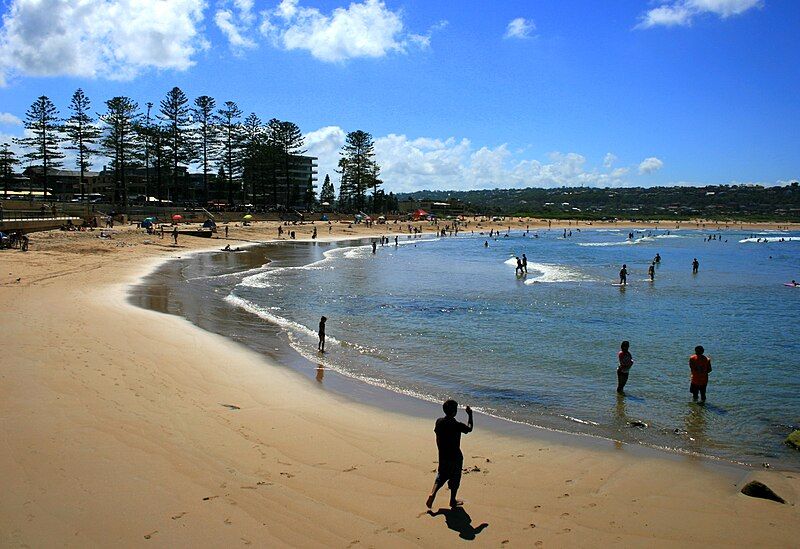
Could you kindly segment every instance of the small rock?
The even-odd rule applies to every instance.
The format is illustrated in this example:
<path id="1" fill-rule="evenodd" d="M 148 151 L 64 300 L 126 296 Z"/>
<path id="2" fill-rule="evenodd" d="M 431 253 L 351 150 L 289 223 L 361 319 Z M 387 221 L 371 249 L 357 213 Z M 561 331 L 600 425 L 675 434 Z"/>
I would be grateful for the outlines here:
<path id="1" fill-rule="evenodd" d="M 799 429 L 792 432 L 785 440 L 785 444 L 797 450 L 800 450 L 800 429 Z"/>
<path id="2" fill-rule="evenodd" d="M 638 420 L 632 420 L 627 422 L 629 426 L 634 427 L 640 427 L 647 428 L 648 424 L 642 421 Z"/>
<path id="3" fill-rule="evenodd" d="M 742 488 L 741 492 L 746 495 L 752 497 L 771 500 L 782 504 L 786 504 L 785 500 L 776 494 L 767 486 L 761 482 L 757 481 L 751 481 Z"/>

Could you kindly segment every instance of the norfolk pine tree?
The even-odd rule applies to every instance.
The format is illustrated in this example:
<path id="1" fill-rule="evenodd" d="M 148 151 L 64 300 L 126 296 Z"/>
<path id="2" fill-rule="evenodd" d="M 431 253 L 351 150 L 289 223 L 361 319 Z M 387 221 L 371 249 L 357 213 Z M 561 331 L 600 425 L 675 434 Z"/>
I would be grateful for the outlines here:
<path id="1" fill-rule="evenodd" d="M 100 131 L 90 113 L 91 102 L 80 87 L 74 93 L 69 104 L 70 116 L 65 120 L 64 131 L 70 143 L 67 149 L 76 151 L 76 165 L 80 172 L 80 189 L 81 201 L 85 200 L 86 191 L 85 186 L 85 172 L 91 165 L 91 159 L 96 153 L 97 142 L 100 136 Z"/>
<path id="2" fill-rule="evenodd" d="M 225 170 L 226 180 L 223 181 L 228 199 L 228 206 L 233 205 L 234 187 L 234 181 L 240 172 L 241 130 L 241 124 L 239 120 L 242 114 L 241 110 L 235 102 L 226 101 L 223 108 L 217 111 L 217 116 L 219 128 L 218 154 L 221 165 Z"/>
<path id="3" fill-rule="evenodd" d="M 99 117 L 105 125 L 105 129 L 101 143 L 102 148 L 106 156 L 112 160 L 111 164 L 115 174 L 115 203 L 121 204 L 123 213 L 127 211 L 128 197 L 126 174 L 126 170 L 135 165 L 138 151 L 138 142 L 135 128 L 140 116 L 137 103 L 127 97 L 119 96 L 106 101 L 107 111 Z"/>
<path id="4" fill-rule="evenodd" d="M 41 162 L 43 179 L 43 195 L 46 199 L 48 188 L 48 180 L 50 169 L 59 167 L 64 154 L 60 150 L 60 145 L 63 141 L 61 134 L 60 120 L 58 110 L 47 96 L 40 96 L 29 108 L 25 113 L 24 127 L 31 135 L 27 137 L 14 139 L 15 142 L 23 146 L 28 151 L 23 157 L 32 162 Z"/>
<path id="5" fill-rule="evenodd" d="M 323 184 L 320 191 L 320 198 L 319 196 L 320 203 L 324 204 L 333 205 L 335 200 L 335 191 L 332 183 L 328 174 L 326 174 Z"/>
<path id="6" fill-rule="evenodd" d="M 204 207 L 207 207 L 209 199 L 209 184 L 210 162 L 216 134 L 215 116 L 214 113 L 216 106 L 215 98 L 205 95 L 196 98 L 194 102 L 195 107 L 193 108 L 194 118 L 197 125 L 196 132 L 196 141 L 198 146 L 199 160 L 202 162 L 203 180 Z"/>
<path id="7" fill-rule="evenodd" d="M 8 196 L 9 187 L 13 178 L 14 166 L 21 162 L 16 158 L 16 154 L 10 149 L 9 143 L 3 143 L 0 147 L 0 176 L 3 180 L 4 196 Z"/>
<path id="8" fill-rule="evenodd" d="M 195 158 L 191 135 L 191 111 L 188 105 L 188 99 L 180 88 L 174 86 L 160 103 L 160 111 L 161 117 L 169 134 L 169 150 L 171 161 L 173 188 L 177 194 L 183 194 L 184 198 L 188 199 L 188 178 L 183 182 L 187 185 L 179 185 L 179 177 L 178 166 L 187 165 Z"/>

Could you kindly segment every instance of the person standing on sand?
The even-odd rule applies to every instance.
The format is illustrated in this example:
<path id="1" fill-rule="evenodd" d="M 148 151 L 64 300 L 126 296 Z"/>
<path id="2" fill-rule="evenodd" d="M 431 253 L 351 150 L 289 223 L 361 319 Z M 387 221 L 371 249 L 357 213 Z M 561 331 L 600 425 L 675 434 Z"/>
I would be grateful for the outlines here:
<path id="1" fill-rule="evenodd" d="M 706 390 L 708 382 L 708 375 L 712 370 L 710 359 L 704 355 L 704 347 L 699 345 L 695 347 L 695 354 L 689 358 L 689 365 L 691 372 L 691 376 L 690 391 L 693 397 L 693 401 L 697 402 L 699 392 L 701 404 L 706 402 Z"/>
<path id="2" fill-rule="evenodd" d="M 226 224 L 225 229 L 225 237 L 227 240 L 229 232 L 229 228 Z"/>
<path id="3" fill-rule="evenodd" d="M 450 507 L 455 508 L 462 504 L 456 497 L 460 485 L 463 463 L 463 455 L 460 448 L 461 434 L 469 434 L 473 429 L 473 415 L 470 407 L 466 406 L 465 410 L 468 416 L 468 423 L 464 424 L 456 420 L 456 416 L 458 409 L 458 404 L 455 400 L 449 399 L 443 403 L 444 417 L 437 419 L 435 426 L 436 439 L 439 459 L 437 474 L 430 494 L 426 502 L 426 507 L 431 508 L 438 490 L 447 483 L 450 490 Z"/>
<path id="4" fill-rule="evenodd" d="M 621 343 L 620 351 L 618 353 L 618 367 L 617 372 L 618 382 L 617 393 L 624 394 L 624 388 L 628 380 L 630 370 L 633 365 L 633 361 L 631 353 L 629 351 L 629 341 L 626 340 Z"/>
<path id="5" fill-rule="evenodd" d="M 174 244 L 176 247 L 178 243 L 178 230 L 177 226 L 175 227 L 174 228 L 172 233 Z"/>
<path id="6" fill-rule="evenodd" d="M 319 325 L 318 335 L 319 335 L 318 351 L 324 353 L 325 351 L 325 327 L 327 319 L 325 316 L 322 316 Z"/>
<path id="7" fill-rule="evenodd" d="M 624 263 L 623 265 L 619 272 L 619 284 L 622 285 L 626 285 L 627 283 L 627 273 L 628 275 L 626 263 L 625 265 Z"/>
<path id="8" fill-rule="evenodd" d="M 693 274 L 697 274 L 699 269 L 699 263 L 697 259 L 698 258 L 694 258 L 692 264 L 692 272 Z"/>

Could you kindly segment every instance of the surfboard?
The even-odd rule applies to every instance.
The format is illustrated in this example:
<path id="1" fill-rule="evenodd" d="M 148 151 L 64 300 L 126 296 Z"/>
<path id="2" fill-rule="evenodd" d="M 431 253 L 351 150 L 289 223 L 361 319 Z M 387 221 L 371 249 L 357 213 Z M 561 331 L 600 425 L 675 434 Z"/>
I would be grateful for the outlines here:
<path id="1" fill-rule="evenodd" d="M 789 283 L 784 283 L 784 286 L 794 288 L 800 288 L 800 285 L 796 285 Z"/>
<path id="2" fill-rule="evenodd" d="M 612 286 L 623 287 L 627 286 L 627 284 L 615 283 L 611 283 Z"/>

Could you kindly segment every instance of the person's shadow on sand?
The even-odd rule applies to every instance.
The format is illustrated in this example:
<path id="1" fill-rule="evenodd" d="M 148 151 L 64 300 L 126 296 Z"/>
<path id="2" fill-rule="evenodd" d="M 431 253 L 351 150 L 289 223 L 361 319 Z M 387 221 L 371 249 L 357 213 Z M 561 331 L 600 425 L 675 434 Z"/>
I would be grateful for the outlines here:
<path id="1" fill-rule="evenodd" d="M 472 520 L 464 508 L 459 506 L 454 508 L 441 508 L 435 512 L 429 510 L 428 514 L 433 517 L 444 515 L 446 523 L 449 529 L 456 531 L 462 539 L 469 540 L 474 540 L 488 525 L 488 523 L 483 523 L 475 527 L 472 524 Z"/>

